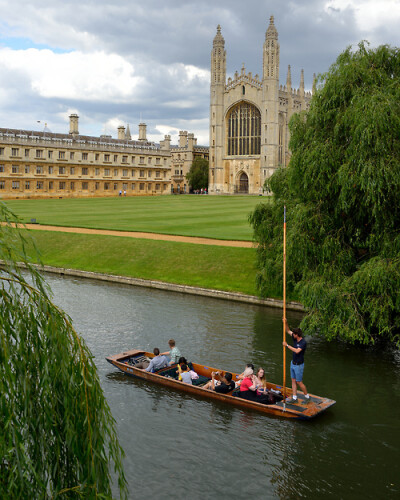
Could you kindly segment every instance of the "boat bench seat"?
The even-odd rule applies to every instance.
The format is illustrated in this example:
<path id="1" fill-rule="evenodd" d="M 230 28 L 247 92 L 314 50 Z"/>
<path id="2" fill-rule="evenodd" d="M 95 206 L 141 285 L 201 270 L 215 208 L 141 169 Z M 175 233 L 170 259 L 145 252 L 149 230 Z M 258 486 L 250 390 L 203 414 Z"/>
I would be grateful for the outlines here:
<path id="1" fill-rule="evenodd" d="M 177 370 L 176 365 L 175 367 L 171 367 L 167 369 L 165 368 L 161 368 L 161 369 L 154 372 L 165 377 L 172 378 L 177 378 Z"/>
<path id="2" fill-rule="evenodd" d="M 198 386 L 206 384 L 210 379 L 208 377 L 201 375 L 200 374 L 198 379 L 192 379 L 192 385 Z"/>

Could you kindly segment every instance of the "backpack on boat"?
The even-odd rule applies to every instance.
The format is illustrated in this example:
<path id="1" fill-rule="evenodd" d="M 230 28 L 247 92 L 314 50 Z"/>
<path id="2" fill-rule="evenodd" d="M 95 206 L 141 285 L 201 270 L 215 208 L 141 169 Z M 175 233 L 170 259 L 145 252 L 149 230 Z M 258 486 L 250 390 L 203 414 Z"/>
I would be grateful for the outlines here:
<path id="1" fill-rule="evenodd" d="M 283 400 L 283 396 L 279 393 L 274 391 L 273 392 L 270 390 L 264 394 L 258 395 L 257 398 L 257 402 L 259 402 L 263 404 L 271 405 Z"/>
<path id="2" fill-rule="evenodd" d="M 269 391 L 268 395 L 272 403 L 270 404 L 275 404 L 273 403 L 279 402 L 283 400 L 283 395 L 278 392 L 273 391 Z"/>
<path id="3" fill-rule="evenodd" d="M 142 356 L 137 356 L 129 359 L 128 362 L 128 364 L 134 367 L 136 364 L 144 362 L 150 362 L 151 360 L 147 356 L 141 355 Z"/>

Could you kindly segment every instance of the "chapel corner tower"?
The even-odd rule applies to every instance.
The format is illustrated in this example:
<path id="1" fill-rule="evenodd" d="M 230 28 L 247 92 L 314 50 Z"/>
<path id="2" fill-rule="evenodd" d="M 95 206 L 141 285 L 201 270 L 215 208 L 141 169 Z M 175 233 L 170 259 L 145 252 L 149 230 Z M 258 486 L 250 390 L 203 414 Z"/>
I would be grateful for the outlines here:
<path id="1" fill-rule="evenodd" d="M 221 26 L 218 25 L 216 34 L 213 41 L 213 46 L 211 54 L 211 74 L 210 97 L 210 119 L 209 142 L 210 146 L 209 163 L 209 188 L 214 192 L 220 192 L 223 188 L 222 184 L 223 180 L 222 165 L 224 133 L 223 129 L 224 117 L 224 96 L 226 81 L 226 60 L 225 41 L 221 33 Z"/>
<path id="2" fill-rule="evenodd" d="M 279 135 L 279 66 L 280 48 L 278 40 L 278 32 L 274 24 L 274 18 L 272 15 L 265 36 L 265 41 L 263 47 L 263 117 L 261 157 L 260 161 L 261 167 L 267 174 L 265 177 L 272 175 L 274 167 L 279 163 L 278 153 Z"/>
<path id="3" fill-rule="evenodd" d="M 274 16 L 271 16 L 269 25 L 265 34 L 265 40 L 263 48 L 263 80 L 267 80 L 279 82 L 279 65 L 280 47 L 278 41 L 278 33 L 276 28 L 274 24 Z"/>

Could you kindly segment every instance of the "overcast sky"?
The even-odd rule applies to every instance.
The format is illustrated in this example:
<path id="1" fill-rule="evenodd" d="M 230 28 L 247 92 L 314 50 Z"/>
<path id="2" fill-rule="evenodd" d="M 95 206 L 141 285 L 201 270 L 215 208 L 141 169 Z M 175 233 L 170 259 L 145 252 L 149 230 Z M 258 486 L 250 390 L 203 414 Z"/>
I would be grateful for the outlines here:
<path id="1" fill-rule="evenodd" d="M 194 132 L 200 145 L 208 145 L 210 54 L 217 24 L 221 25 L 227 53 L 227 76 L 231 76 L 245 63 L 246 71 L 262 75 L 262 48 L 270 16 L 274 15 L 280 43 L 280 83 L 285 84 L 288 63 L 292 69 L 292 86 L 299 87 L 301 67 L 305 70 L 305 88 L 311 90 L 313 73 L 324 73 L 347 46 L 366 40 L 374 47 L 383 43 L 400 47 L 400 0 L 113 0 L 0 0 L 0 127 L 34 130 L 43 130 L 45 122 L 52 132 L 69 133 L 69 113 L 79 113 L 79 133 L 98 136 L 105 133 L 116 137 L 118 125 L 129 123 L 133 138 L 137 138 L 139 121 L 147 123 L 148 138 L 157 142 L 168 132 L 176 144 L 179 129 Z"/>

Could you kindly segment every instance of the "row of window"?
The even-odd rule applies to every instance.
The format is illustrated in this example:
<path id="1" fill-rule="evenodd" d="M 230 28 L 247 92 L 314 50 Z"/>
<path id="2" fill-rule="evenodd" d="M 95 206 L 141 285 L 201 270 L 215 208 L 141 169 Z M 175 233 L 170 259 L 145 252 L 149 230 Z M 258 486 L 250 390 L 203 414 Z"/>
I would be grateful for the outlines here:
<path id="1" fill-rule="evenodd" d="M 47 151 L 47 159 L 53 159 L 54 150 L 35 149 L 34 152 L 35 158 L 40 159 L 45 159 Z M 103 162 L 110 162 L 119 163 L 119 155 L 117 154 L 112 155 L 108 153 L 103 153 Z M 21 152 L 20 154 L 20 148 L 11 148 L 11 157 L 20 157 Z M 67 159 L 66 151 L 58 151 L 58 159 L 62 160 Z M 78 153 L 71 151 L 69 153 L 69 159 L 74 160 L 78 159 Z M 89 152 L 81 152 L 81 159 L 86 162 L 89 158 Z M 31 153 L 31 149 L 24 149 L 24 157 L 29 158 Z M 100 153 L 94 153 L 94 161 L 100 161 Z M 122 163 L 128 163 L 128 155 L 122 155 Z M 145 156 L 139 156 L 139 164 L 145 164 Z M 155 165 L 161 165 L 161 157 L 155 157 Z M 0 156 L 4 156 L 5 152 L 5 148 L 0 146 Z M 153 164 L 153 157 L 147 157 L 147 164 Z M 131 155 L 131 162 L 135 164 L 136 157 Z M 164 158 L 164 165 L 167 165 L 167 158 Z M 110 160 L 112 156 L 114 160 Z"/>
<path id="2" fill-rule="evenodd" d="M 45 189 L 45 185 L 44 181 L 19 181 L 13 180 L 11 184 L 12 190 L 18 190 L 22 189 L 29 190 L 35 189 L 39 191 Z M 47 185 L 47 190 L 55 190 L 53 189 L 64 190 L 69 189 L 74 192 L 77 183 L 73 182 L 59 181 L 60 182 L 49 181 Z M 119 183 L 104 182 L 103 187 L 104 191 L 111 190 L 118 191 L 121 187 Z M 122 183 L 122 188 L 125 191 L 130 187 L 131 191 L 136 189 L 136 183 Z M 89 182 L 81 182 L 81 189 L 84 191 L 89 189 Z M 0 190 L 6 190 L 6 181 L 0 179 Z M 145 190 L 146 183 L 139 183 L 139 190 Z M 99 190 L 101 186 L 101 182 L 95 182 L 95 190 Z M 157 183 L 155 185 L 155 190 L 157 191 L 161 189 L 161 184 Z M 147 184 L 147 190 L 153 190 L 153 185 L 151 184 Z M 167 189 L 167 184 L 164 184 L 164 190 Z"/>
<path id="3" fill-rule="evenodd" d="M 78 168 L 80 168 L 81 174 L 82 176 L 89 175 L 89 167 L 68 167 L 63 166 L 55 167 L 51 166 L 47 167 L 40 165 L 38 165 L 32 168 L 32 173 L 40 174 L 44 174 L 48 172 L 48 174 L 54 174 L 56 171 L 60 175 L 68 174 L 73 175 L 78 174 Z M 31 166 L 27 165 L 23 167 L 19 165 L 12 165 L 11 170 L 12 174 L 18 174 L 20 173 L 31 174 Z M 103 176 L 110 176 L 119 177 L 119 169 L 103 168 Z M 146 170 L 139 170 L 139 177 L 148 177 L 150 178 L 154 175 L 152 170 L 144 171 Z M 122 169 L 122 177 L 128 177 L 129 173 L 129 169 Z M 94 168 L 95 176 L 101 176 L 101 168 Z M 5 165 L 0 163 L 0 173 L 5 173 Z M 155 171 L 155 178 L 161 178 L 161 171 Z M 135 170 L 131 169 L 131 176 L 135 178 Z M 164 171 L 162 177 L 166 178 L 168 172 Z"/>

